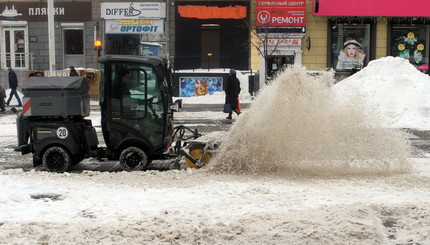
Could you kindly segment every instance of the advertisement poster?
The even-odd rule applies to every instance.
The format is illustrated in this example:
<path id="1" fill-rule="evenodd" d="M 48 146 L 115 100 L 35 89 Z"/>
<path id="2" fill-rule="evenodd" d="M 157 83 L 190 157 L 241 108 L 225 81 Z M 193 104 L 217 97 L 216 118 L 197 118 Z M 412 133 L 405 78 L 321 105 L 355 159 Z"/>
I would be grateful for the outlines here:
<path id="1" fill-rule="evenodd" d="M 180 97 L 190 97 L 210 95 L 216 92 L 222 92 L 222 87 L 223 77 L 179 77 L 180 85 Z"/>
<path id="2" fill-rule="evenodd" d="M 256 13 L 257 17 L 256 22 L 257 27 L 306 27 L 306 0 L 257 0 Z"/>
<path id="3" fill-rule="evenodd" d="M 397 47 L 399 54 L 400 57 L 407 59 L 409 59 L 411 63 L 418 65 L 422 64 L 424 62 L 424 58 L 425 46 L 422 42 L 419 42 L 419 38 L 416 36 L 414 32 L 410 32 L 406 34 L 408 35 L 403 36 L 400 38 L 400 42 Z"/>
<path id="4" fill-rule="evenodd" d="M 342 24 L 334 23 L 331 27 L 331 49 L 332 55 L 331 60 L 331 64 L 336 70 L 350 72 L 355 72 L 365 67 L 369 61 L 369 49 L 371 28 L 369 24 Z"/>
<path id="5" fill-rule="evenodd" d="M 366 55 L 363 51 L 363 47 L 360 43 L 355 40 L 352 39 L 345 42 L 344 41 L 343 47 L 339 54 L 338 59 L 338 61 L 336 67 L 337 70 L 343 70 L 362 69 L 364 64 L 364 59 Z"/>
<path id="6" fill-rule="evenodd" d="M 156 45 L 152 45 L 146 44 L 141 46 L 140 55 L 145 56 L 158 56 L 159 54 L 159 49 L 160 47 Z"/>

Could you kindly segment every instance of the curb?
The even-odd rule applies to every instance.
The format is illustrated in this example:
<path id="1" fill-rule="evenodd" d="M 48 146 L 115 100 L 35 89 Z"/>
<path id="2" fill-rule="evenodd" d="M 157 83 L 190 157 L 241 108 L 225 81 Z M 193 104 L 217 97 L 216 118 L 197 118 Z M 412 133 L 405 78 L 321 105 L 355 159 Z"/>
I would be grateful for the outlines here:
<path id="1" fill-rule="evenodd" d="M 182 107 L 182 109 L 210 109 L 223 110 L 224 104 L 183 104 Z M 242 103 L 240 104 L 241 108 L 248 108 L 250 107 L 250 103 Z"/>

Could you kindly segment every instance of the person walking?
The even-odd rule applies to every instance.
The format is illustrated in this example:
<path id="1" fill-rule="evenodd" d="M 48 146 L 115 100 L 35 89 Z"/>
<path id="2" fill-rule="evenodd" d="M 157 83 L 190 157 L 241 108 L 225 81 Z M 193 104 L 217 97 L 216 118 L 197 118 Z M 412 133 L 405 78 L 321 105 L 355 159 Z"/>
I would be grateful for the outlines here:
<path id="1" fill-rule="evenodd" d="M 16 89 L 17 89 L 18 85 L 18 81 L 16 73 L 13 71 L 11 67 L 9 67 L 8 70 L 8 74 L 9 86 L 11 90 L 9 96 L 8 100 L 7 100 L 6 104 L 8 107 L 13 96 L 15 96 L 18 102 L 18 106 L 22 106 L 22 104 L 19 96 Z"/>
<path id="2" fill-rule="evenodd" d="M 75 66 L 70 66 L 70 71 L 69 76 L 79 76 L 77 72 L 74 67 Z"/>
<path id="3" fill-rule="evenodd" d="M 240 82 L 236 76 L 236 72 L 234 69 L 230 69 L 230 75 L 227 81 L 225 90 L 226 96 L 225 100 L 225 104 L 229 104 L 231 105 L 231 109 L 227 118 L 228 119 L 232 119 L 232 113 L 234 112 L 238 115 L 242 112 L 240 112 L 237 107 L 238 103 L 238 97 L 241 90 L 240 86 Z"/>

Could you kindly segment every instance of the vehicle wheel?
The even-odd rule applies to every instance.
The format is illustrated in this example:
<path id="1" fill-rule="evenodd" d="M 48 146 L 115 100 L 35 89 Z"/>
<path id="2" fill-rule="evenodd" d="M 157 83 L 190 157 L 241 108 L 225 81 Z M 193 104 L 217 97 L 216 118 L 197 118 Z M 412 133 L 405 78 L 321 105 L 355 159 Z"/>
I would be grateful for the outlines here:
<path id="1" fill-rule="evenodd" d="M 148 163 L 148 159 L 147 155 L 144 151 L 137 147 L 128 147 L 121 152 L 119 159 L 120 163 L 126 171 L 134 171 L 145 170 L 146 167 Z"/>
<path id="2" fill-rule="evenodd" d="M 66 171 L 69 167 L 71 163 L 71 157 L 67 150 L 66 150 L 62 147 L 58 146 L 54 146 L 49 148 L 44 152 L 42 159 L 43 165 L 48 171 L 53 172 L 57 172 L 61 173 Z"/>
<path id="3" fill-rule="evenodd" d="M 190 161 L 189 159 L 185 158 L 185 165 L 189 168 L 199 168 L 208 164 L 210 161 L 212 157 L 212 154 L 207 152 L 205 153 L 203 157 L 202 157 L 204 145 L 200 144 L 193 144 L 195 145 L 191 145 L 189 149 L 189 155 L 191 155 L 194 159 L 199 160 L 201 157 L 201 161 L 198 166 Z"/>

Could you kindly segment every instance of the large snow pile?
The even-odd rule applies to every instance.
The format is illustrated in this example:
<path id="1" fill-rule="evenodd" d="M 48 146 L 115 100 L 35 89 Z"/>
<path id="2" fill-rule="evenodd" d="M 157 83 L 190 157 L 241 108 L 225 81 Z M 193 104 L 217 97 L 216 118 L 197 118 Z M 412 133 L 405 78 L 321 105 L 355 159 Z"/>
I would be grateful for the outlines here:
<path id="1" fill-rule="evenodd" d="M 409 146 L 406 140 L 392 129 L 386 129 L 379 127 L 371 115 L 366 114 L 362 104 L 341 103 L 336 96 L 332 88 L 333 80 L 332 73 L 328 72 L 319 77 L 308 76 L 305 69 L 301 67 L 289 67 L 273 81 L 271 85 L 265 87 L 257 97 L 249 110 L 241 115 L 231 130 L 215 160 L 214 170 L 229 172 L 249 172 L 253 173 L 272 172 L 289 174 L 298 172 L 308 174 L 336 174 L 401 172 L 408 168 L 405 160 L 409 155 Z"/>
<path id="2" fill-rule="evenodd" d="M 430 76 L 419 72 L 409 61 L 399 57 L 385 57 L 380 59 L 371 61 L 364 69 L 350 77 L 339 82 L 333 87 L 344 101 L 360 99 L 365 103 L 367 108 L 376 112 L 379 116 L 383 126 L 397 128 L 409 128 L 430 129 Z"/>

